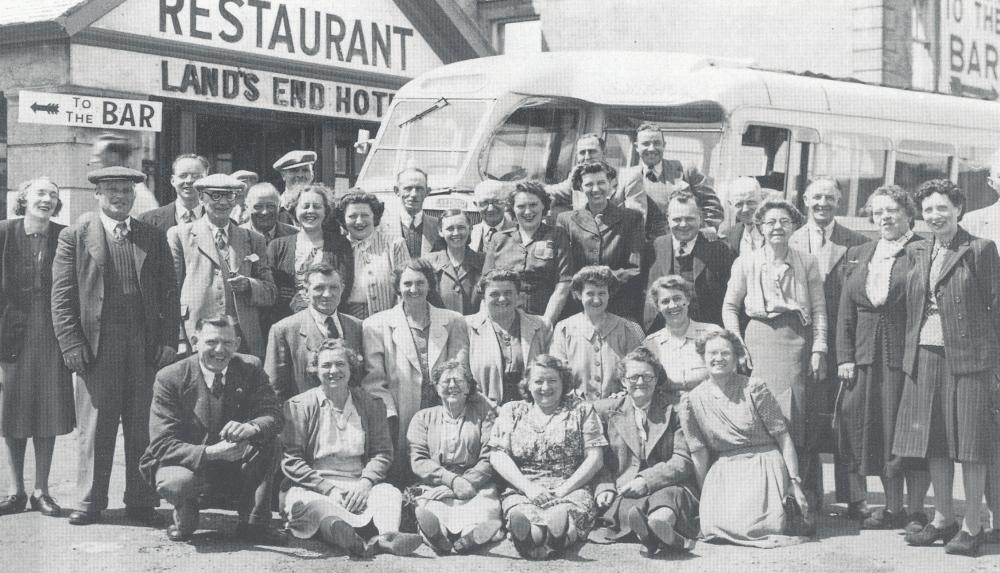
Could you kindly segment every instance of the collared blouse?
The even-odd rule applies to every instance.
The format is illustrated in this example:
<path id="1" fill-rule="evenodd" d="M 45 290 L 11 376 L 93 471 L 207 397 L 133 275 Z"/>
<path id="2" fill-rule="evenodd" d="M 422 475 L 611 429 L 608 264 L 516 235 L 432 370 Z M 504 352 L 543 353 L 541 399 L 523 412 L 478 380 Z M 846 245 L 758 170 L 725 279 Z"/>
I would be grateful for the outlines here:
<path id="1" fill-rule="evenodd" d="M 697 352 L 695 347 L 696 341 L 708 332 L 720 329 L 717 325 L 690 320 L 684 336 L 674 337 L 666 327 L 646 337 L 642 344 L 657 356 L 667 373 L 667 390 L 673 393 L 683 393 L 691 390 L 708 378 L 708 372 L 703 359 Z"/>
<path id="2" fill-rule="evenodd" d="M 523 310 L 532 314 L 543 315 L 557 283 L 570 282 L 574 273 L 571 261 L 569 236 L 564 229 L 541 223 L 529 242 L 524 243 L 518 226 L 496 234 L 487 247 L 483 270 L 483 275 L 496 268 L 508 268 L 522 273 L 522 291 L 525 297 Z"/>
<path id="3" fill-rule="evenodd" d="M 619 360 L 642 343 L 644 336 L 642 329 L 636 323 L 613 314 L 606 314 L 607 320 L 602 331 L 598 331 L 584 313 L 578 313 L 558 323 L 554 330 L 550 354 L 565 361 L 573 372 L 577 385 L 576 393 L 587 400 L 606 397 L 622 389 L 621 384 L 615 373 L 615 367 Z"/>

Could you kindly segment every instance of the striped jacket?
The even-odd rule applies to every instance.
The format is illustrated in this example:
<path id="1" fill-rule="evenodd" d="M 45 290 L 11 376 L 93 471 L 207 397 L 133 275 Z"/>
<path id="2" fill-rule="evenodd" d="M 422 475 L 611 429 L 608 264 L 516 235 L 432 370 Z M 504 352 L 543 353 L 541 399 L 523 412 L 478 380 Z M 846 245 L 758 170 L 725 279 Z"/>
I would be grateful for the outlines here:
<path id="1" fill-rule="evenodd" d="M 351 241 L 354 260 L 354 281 L 363 284 L 367 284 L 366 299 L 369 315 L 389 309 L 395 305 L 397 297 L 392 278 L 393 271 L 403 266 L 410 258 L 405 242 L 401 237 L 391 237 L 378 229 L 370 237 L 358 243 Z M 350 300 L 350 292 L 345 292 L 345 300 L 352 302 L 362 302 Z"/>

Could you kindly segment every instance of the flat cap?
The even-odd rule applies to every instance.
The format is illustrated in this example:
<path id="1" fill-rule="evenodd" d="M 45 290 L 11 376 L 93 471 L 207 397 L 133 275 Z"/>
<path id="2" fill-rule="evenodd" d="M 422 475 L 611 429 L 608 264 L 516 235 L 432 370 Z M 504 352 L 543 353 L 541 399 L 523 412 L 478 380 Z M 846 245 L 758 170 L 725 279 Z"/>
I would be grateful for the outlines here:
<path id="1" fill-rule="evenodd" d="M 286 169 L 298 167 L 303 165 L 315 163 L 317 158 L 316 153 L 312 151 L 298 150 L 288 152 L 284 155 L 273 164 L 273 169 L 280 171 Z"/>
<path id="2" fill-rule="evenodd" d="M 145 174 L 140 171 L 125 167 L 119 166 L 112 166 L 98 169 L 91 171 L 87 174 L 87 178 L 90 183 L 95 184 L 101 181 L 125 180 L 135 183 L 140 183 L 146 180 Z"/>
<path id="3" fill-rule="evenodd" d="M 201 178 L 194 182 L 193 186 L 197 191 L 216 190 L 241 190 L 244 186 L 243 182 L 229 175 L 218 173 Z"/>
<path id="4" fill-rule="evenodd" d="M 247 170 L 239 170 L 230 174 L 230 176 L 237 179 L 244 178 L 250 178 L 259 179 L 259 175 L 255 172 Z"/>

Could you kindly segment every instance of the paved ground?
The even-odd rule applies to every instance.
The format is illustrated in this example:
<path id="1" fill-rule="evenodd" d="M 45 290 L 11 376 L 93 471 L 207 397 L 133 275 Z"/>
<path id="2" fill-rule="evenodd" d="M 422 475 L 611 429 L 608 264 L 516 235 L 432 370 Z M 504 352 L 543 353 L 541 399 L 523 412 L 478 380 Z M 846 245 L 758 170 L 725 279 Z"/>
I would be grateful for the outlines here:
<path id="1" fill-rule="evenodd" d="M 228 512 L 212 512 L 202 517 L 202 528 L 190 545 L 168 543 L 162 531 L 126 524 L 120 500 L 123 486 L 122 450 L 120 437 L 111 494 L 112 507 L 101 524 L 74 528 L 64 519 L 46 518 L 35 512 L 0 517 L 0 572 L 66 572 L 188 572 L 220 573 L 224 571 L 297 572 L 323 571 L 467 573 L 489 571 L 544 571 L 548 573 L 638 571 L 651 570 L 706 573 L 715 571 L 823 573 L 836 571 L 881 572 L 1000 571 L 1000 545 L 990 545 L 979 559 L 946 556 L 941 548 L 909 548 L 897 532 L 860 531 L 844 519 L 826 516 L 820 522 L 818 541 L 788 548 L 764 550 L 699 543 L 688 556 L 647 559 L 638 554 L 638 544 L 600 545 L 588 544 L 561 559 L 539 563 L 520 560 L 509 542 L 501 542 L 476 555 L 438 558 L 425 546 L 412 558 L 380 556 L 368 561 L 352 560 L 314 541 L 297 541 L 287 548 L 255 547 L 232 543 L 227 536 L 235 525 L 235 516 Z M 75 434 L 58 439 L 52 493 L 66 508 L 75 502 Z M 6 456 L 0 459 L 0 492 L 8 491 Z M 827 492 L 832 492 L 832 466 L 826 463 Z M 28 468 L 29 488 L 33 467 L 29 452 Z M 881 502 L 881 492 L 872 492 L 875 503 Z M 874 478 L 868 483 L 873 489 L 878 487 Z M 831 512 L 844 507 L 830 505 Z"/>

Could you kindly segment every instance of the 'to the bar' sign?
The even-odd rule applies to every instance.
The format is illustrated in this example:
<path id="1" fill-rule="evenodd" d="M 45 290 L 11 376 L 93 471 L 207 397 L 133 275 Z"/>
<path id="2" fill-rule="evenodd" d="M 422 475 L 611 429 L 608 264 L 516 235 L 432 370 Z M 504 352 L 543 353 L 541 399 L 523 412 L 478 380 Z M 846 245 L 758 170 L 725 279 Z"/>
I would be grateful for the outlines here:
<path id="1" fill-rule="evenodd" d="M 85 127 L 160 132 L 162 119 L 162 106 L 160 102 L 111 98 L 58 93 L 45 93 L 29 91 L 19 91 L 19 122 L 78 127 Z"/>

